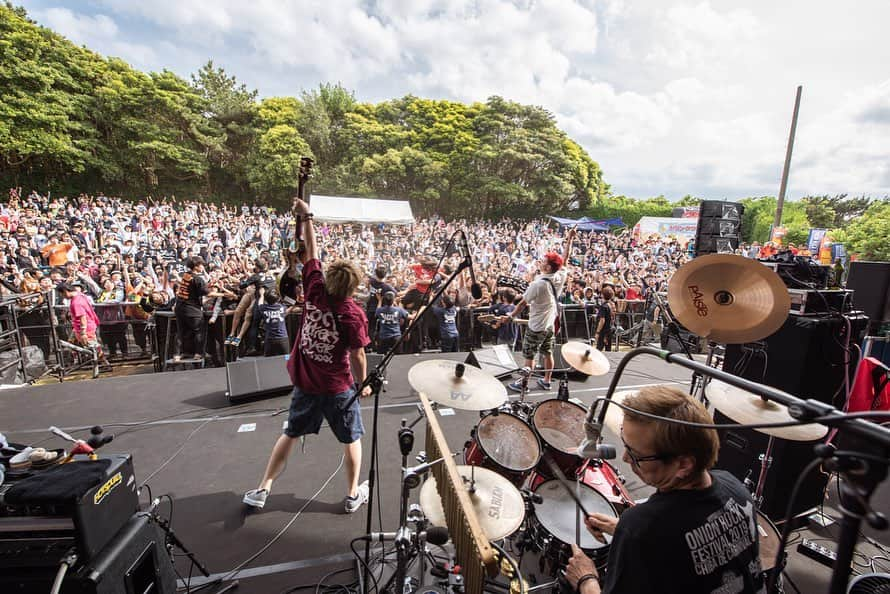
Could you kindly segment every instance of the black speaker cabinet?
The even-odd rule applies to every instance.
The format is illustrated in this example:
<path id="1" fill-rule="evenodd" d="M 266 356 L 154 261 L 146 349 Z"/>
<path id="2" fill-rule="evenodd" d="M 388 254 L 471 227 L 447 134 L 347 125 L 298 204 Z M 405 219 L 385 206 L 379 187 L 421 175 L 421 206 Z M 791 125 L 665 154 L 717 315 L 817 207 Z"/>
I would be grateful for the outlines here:
<path id="1" fill-rule="evenodd" d="M 776 438 L 771 455 L 772 463 L 768 471 L 762 493 L 763 500 L 760 510 L 774 521 L 782 521 L 785 516 L 790 495 L 794 485 L 805 466 L 816 457 L 812 448 L 819 442 L 796 442 Z M 720 431 L 720 450 L 716 467 L 730 472 L 740 480 L 750 479 L 756 485 L 761 469 L 760 456 L 767 452 L 769 436 L 753 430 L 740 428 Z M 793 508 L 793 514 L 799 514 L 820 504 L 828 476 L 816 469 L 804 480 Z M 716 424 L 735 424 L 735 422 L 716 410 L 713 418 Z"/>
<path id="2" fill-rule="evenodd" d="M 876 325 L 890 321 L 890 262 L 873 262 L 855 261 L 850 263 L 850 268 L 846 284 L 846 288 L 854 290 L 853 301 L 856 308 L 864 311 L 868 316 L 871 322 Z"/>
<path id="3" fill-rule="evenodd" d="M 847 335 L 847 320 L 850 324 L 850 359 L 849 370 L 851 382 L 857 361 L 854 345 L 860 344 L 868 320 L 864 315 L 854 314 L 844 316 L 809 316 L 790 314 L 780 329 L 763 341 L 744 345 L 727 345 L 724 363 L 724 371 L 777 388 L 804 399 L 813 398 L 839 407 L 843 406 L 843 391 L 838 391 L 844 381 Z"/>
<path id="4" fill-rule="evenodd" d="M 61 594 L 175 594 L 177 590 L 173 565 L 164 545 L 164 535 L 159 527 L 142 514 L 135 514 L 107 546 L 87 564 L 76 565 L 66 576 L 61 586 Z M 57 568 L 22 568 L 4 571 L 0 579 L 0 591 L 5 593 L 28 594 L 44 594 L 50 591 Z"/>
<path id="5" fill-rule="evenodd" d="M 229 401 L 233 402 L 259 396 L 280 394 L 290 390 L 292 385 L 286 366 L 289 355 L 282 355 L 270 357 L 247 358 L 226 364 L 227 394 Z"/>
<path id="6" fill-rule="evenodd" d="M 724 371 L 777 388 L 802 398 L 812 398 L 841 407 L 843 403 L 843 390 L 848 320 L 850 324 L 850 359 L 849 368 L 851 380 L 857 361 L 854 346 L 859 343 L 867 323 L 865 316 L 855 314 L 842 318 L 838 316 L 802 316 L 791 314 L 778 331 L 761 342 L 742 345 L 727 345 L 724 361 Z M 782 520 L 795 481 L 806 465 L 814 458 L 813 447 L 817 442 L 794 442 L 776 439 L 770 468 L 765 485 L 763 511 L 774 520 Z M 759 455 L 766 453 L 768 436 L 752 430 L 736 429 L 720 432 L 721 447 L 717 467 L 727 470 L 741 480 L 749 477 L 756 482 L 760 467 Z M 817 471 L 805 480 L 793 512 L 799 513 L 820 503 L 827 476 Z M 715 416 L 716 423 L 733 423 L 717 410 Z"/>
<path id="7" fill-rule="evenodd" d="M 714 253 L 733 253 L 741 241 L 741 223 L 744 206 L 739 203 L 719 201 L 702 201 L 700 209 L 695 241 L 695 256 Z"/>

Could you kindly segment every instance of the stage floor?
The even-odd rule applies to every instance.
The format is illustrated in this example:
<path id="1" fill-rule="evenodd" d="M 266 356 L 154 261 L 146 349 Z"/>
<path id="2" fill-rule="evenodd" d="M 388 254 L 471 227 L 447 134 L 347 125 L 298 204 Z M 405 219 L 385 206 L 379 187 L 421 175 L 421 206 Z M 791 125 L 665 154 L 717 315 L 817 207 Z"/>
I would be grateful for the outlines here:
<path id="1" fill-rule="evenodd" d="M 272 447 L 287 417 L 288 395 L 230 405 L 227 399 L 224 368 L 121 377 L 28 387 L 0 394 L 0 430 L 12 441 L 64 448 L 66 444 L 46 430 L 54 424 L 78 436 L 87 436 L 91 425 L 100 424 L 116 437 L 103 451 L 132 453 L 138 483 L 147 482 L 155 496 L 169 492 L 175 503 L 173 522 L 177 535 L 215 575 L 227 575 L 257 553 L 302 510 L 297 518 L 272 546 L 247 564 L 239 574 L 239 592 L 279 592 L 300 584 L 314 583 L 330 570 L 354 565 L 348 543 L 365 532 L 366 508 L 353 515 L 343 514 L 345 471 L 336 472 L 343 450 L 328 428 L 305 440 L 302 452 L 297 448 L 262 512 L 249 511 L 241 502 L 243 492 L 257 485 Z M 374 530 L 392 531 L 397 528 L 400 459 L 396 436 L 401 419 L 416 419 L 418 398 L 406 382 L 409 368 L 418 361 L 433 358 L 465 359 L 466 352 L 447 355 L 403 355 L 395 358 L 387 371 L 388 382 L 380 404 L 379 443 L 379 479 L 382 525 L 375 519 Z M 690 373 L 653 357 L 638 357 L 626 368 L 619 390 L 666 383 L 688 388 Z M 788 571 L 803 592 L 825 591 L 830 570 L 801 556 L 791 546 Z M 462 449 L 480 415 L 457 410 L 439 419 L 453 452 Z M 587 404 L 606 392 L 611 375 L 569 382 L 570 396 Z M 646 497 L 651 491 L 618 459 L 615 464 L 627 479 L 627 488 L 635 498 Z M 362 401 L 365 426 L 363 480 L 367 472 L 370 449 L 371 401 Z M 424 422 L 417 424 L 414 456 L 423 448 Z M 531 391 L 530 401 L 556 397 L 556 381 L 551 392 Z M 607 353 L 613 370 L 624 353 Z M 606 442 L 621 443 L 606 429 Z M 188 571 L 180 557 L 179 570 Z M 194 585 L 206 580 L 192 579 Z"/>

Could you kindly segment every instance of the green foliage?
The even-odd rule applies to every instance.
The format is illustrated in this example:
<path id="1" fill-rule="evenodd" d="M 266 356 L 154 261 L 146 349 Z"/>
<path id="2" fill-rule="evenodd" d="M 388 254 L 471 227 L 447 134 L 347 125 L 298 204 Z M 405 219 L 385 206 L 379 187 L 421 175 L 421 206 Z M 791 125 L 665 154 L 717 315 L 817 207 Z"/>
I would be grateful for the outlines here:
<path id="1" fill-rule="evenodd" d="M 579 216 L 585 216 L 595 219 L 621 218 L 628 227 L 633 227 L 643 216 L 667 217 L 671 216 L 672 210 L 677 204 L 669 202 L 664 196 L 645 199 L 634 199 L 623 196 L 611 196 L 600 200 L 593 206 L 583 211 Z"/>
<path id="2" fill-rule="evenodd" d="M 878 261 L 890 261 L 890 211 L 890 200 L 885 199 L 872 202 L 861 216 L 852 221 L 846 229 L 850 251 L 859 255 L 860 259 Z"/>

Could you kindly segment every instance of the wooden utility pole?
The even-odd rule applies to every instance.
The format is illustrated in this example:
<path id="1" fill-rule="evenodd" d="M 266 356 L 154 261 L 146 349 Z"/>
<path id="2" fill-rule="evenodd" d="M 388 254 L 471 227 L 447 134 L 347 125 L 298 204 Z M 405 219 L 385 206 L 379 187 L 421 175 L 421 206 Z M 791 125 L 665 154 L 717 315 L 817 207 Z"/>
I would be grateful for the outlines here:
<path id="1" fill-rule="evenodd" d="M 781 225 L 782 214 L 790 167 L 798 117 L 800 103 L 802 90 L 802 86 L 798 86 L 797 88 L 791 126 L 787 145 L 784 165 L 773 226 L 774 229 Z"/>

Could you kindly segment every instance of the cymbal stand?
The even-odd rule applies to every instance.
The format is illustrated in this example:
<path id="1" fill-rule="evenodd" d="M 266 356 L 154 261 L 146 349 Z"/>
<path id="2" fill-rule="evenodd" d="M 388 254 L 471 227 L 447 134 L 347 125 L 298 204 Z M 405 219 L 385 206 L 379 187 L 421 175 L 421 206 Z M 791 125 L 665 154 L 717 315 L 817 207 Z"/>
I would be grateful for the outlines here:
<path id="1" fill-rule="evenodd" d="M 757 481 L 756 486 L 750 481 L 750 471 L 744 482 L 751 491 L 753 487 L 753 498 L 755 507 L 759 509 L 762 505 L 763 501 L 763 491 L 765 487 L 766 479 L 773 460 L 772 456 L 775 440 L 775 436 L 769 436 L 766 452 L 761 454 L 758 458 L 760 462 L 760 472 Z"/>
<path id="2" fill-rule="evenodd" d="M 711 379 L 697 372 L 693 372 L 691 383 L 690 395 L 701 402 L 706 406 L 708 405 L 707 395 L 704 390 Z M 705 363 L 708 367 L 719 368 L 720 362 L 719 357 L 716 356 L 716 351 L 719 346 L 716 342 L 708 341 L 708 351 Z"/>
<path id="3" fill-rule="evenodd" d="M 380 393 L 383 387 L 385 372 L 395 354 L 411 333 L 421 327 L 421 323 L 425 320 L 431 311 L 432 307 L 424 307 L 411 322 L 406 330 L 399 339 L 390 349 L 374 369 L 370 371 L 358 387 L 355 396 L 347 403 L 346 410 L 357 400 L 365 387 L 371 387 L 373 406 L 371 446 L 368 474 L 369 495 L 367 503 L 366 526 L 365 534 L 370 536 L 373 522 L 373 511 L 375 496 L 375 488 L 377 481 L 377 457 Z M 464 258 L 454 271 L 438 288 L 435 293 L 427 302 L 436 303 L 456 278 L 466 269 L 470 267 L 472 263 L 469 258 Z M 369 583 L 370 539 L 365 544 L 363 572 L 361 581 L 367 589 Z M 456 235 L 461 231 L 456 231 L 446 245 L 443 253 L 447 253 L 449 247 L 453 245 Z M 429 297 L 429 292 L 425 295 Z"/>

